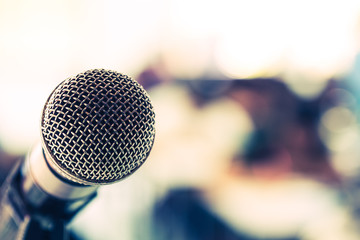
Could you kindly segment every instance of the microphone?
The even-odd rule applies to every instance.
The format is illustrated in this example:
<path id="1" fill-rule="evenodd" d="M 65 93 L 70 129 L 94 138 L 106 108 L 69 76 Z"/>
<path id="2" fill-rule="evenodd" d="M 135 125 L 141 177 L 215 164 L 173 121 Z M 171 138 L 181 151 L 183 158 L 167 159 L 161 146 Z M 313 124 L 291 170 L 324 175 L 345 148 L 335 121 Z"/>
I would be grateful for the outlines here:
<path id="1" fill-rule="evenodd" d="M 60 83 L 50 95 L 45 104 L 41 119 L 41 140 L 23 160 L 17 164 L 7 178 L 1 189 L 0 202 L 0 239 L 66 239 L 66 225 L 74 216 L 96 196 L 96 191 L 99 186 L 117 182 L 127 177 L 136 171 L 146 160 L 154 143 L 155 133 L 155 114 L 149 96 L 140 84 L 128 76 L 111 70 L 99 69 L 94 69 L 79 74 Z"/>

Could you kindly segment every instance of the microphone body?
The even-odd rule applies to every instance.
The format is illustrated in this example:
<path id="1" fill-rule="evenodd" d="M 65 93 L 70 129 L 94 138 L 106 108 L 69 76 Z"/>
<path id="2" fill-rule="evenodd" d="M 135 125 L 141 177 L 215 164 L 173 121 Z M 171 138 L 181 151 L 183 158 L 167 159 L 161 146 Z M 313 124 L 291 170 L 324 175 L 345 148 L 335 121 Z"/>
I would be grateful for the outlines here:
<path id="1" fill-rule="evenodd" d="M 18 161 L 0 189 L 0 239 L 30 240 L 35 239 L 70 239 L 66 228 L 71 219 L 95 197 L 99 186 L 116 182 L 121 180 L 135 172 L 144 162 L 148 156 L 153 144 L 155 132 L 154 123 L 154 113 L 149 97 L 145 91 L 138 83 L 127 76 L 110 70 L 93 69 L 67 79 L 57 86 L 48 98 L 43 111 L 41 122 L 41 140 L 24 159 Z"/>

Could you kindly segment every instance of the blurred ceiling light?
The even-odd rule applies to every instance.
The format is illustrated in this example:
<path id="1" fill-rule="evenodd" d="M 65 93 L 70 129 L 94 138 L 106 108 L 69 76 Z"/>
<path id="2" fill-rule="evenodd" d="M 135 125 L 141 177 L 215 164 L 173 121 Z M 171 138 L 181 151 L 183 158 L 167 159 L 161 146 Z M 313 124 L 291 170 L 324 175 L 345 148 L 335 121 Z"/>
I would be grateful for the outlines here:
<path id="1" fill-rule="evenodd" d="M 349 128 L 353 128 L 356 124 L 356 117 L 353 112 L 351 112 L 348 108 L 342 107 L 335 107 L 330 109 L 322 116 L 321 120 L 322 124 L 326 127 L 328 131 L 333 132 L 343 132 L 349 129 Z"/>
<path id="2" fill-rule="evenodd" d="M 168 15 L 169 19 L 168 26 L 172 30 L 184 35 L 197 36 L 202 36 L 211 35 L 215 31 L 217 26 L 223 21 L 222 18 L 224 17 L 222 13 L 222 9 L 227 6 L 229 1 L 223 0 L 180 0 L 171 0 L 169 5 L 169 9 L 171 14 Z M 234 3 L 236 3 L 236 1 L 231 1 Z"/>
<path id="3" fill-rule="evenodd" d="M 321 118 L 321 124 L 319 130 L 320 135 L 326 145 L 332 152 L 337 153 L 347 153 L 356 151 L 358 149 L 356 144 L 360 141 L 359 127 L 358 126 L 355 114 L 347 108 L 342 106 L 338 106 L 330 109 L 325 112 Z"/>
<path id="4" fill-rule="evenodd" d="M 160 50 L 166 66 L 171 74 L 177 78 L 188 79 L 195 79 L 204 75 L 208 69 L 211 62 L 213 45 L 216 40 L 216 36 L 214 27 L 221 21 L 221 16 L 217 15 L 217 10 L 221 5 L 220 1 L 192 0 L 171 0 L 169 6 L 169 13 L 164 23 L 165 31 L 162 36 L 164 37 Z"/>
<path id="5" fill-rule="evenodd" d="M 272 76 L 281 74 L 285 71 L 298 71 L 313 81 L 319 80 L 324 81 L 335 75 L 340 74 L 346 71 L 358 50 L 356 32 L 360 3 L 356 1 L 331 1 L 319 0 L 287 1 L 283 0 L 267 1 L 262 0 L 248 1 L 222 0 L 206 1 L 186 1 L 172 0 L 171 20 L 167 25 L 170 43 L 168 48 L 172 69 L 176 69 L 175 75 L 201 76 L 205 71 L 209 71 L 214 63 L 221 72 L 230 78 L 249 78 L 259 76 Z M 284 75 L 291 77 L 295 75 Z"/>
<path id="6" fill-rule="evenodd" d="M 353 108 L 354 101 L 353 96 L 343 89 L 335 89 L 330 94 L 335 96 L 338 100 L 338 106 L 331 108 L 325 112 L 321 118 L 321 123 L 319 127 L 319 134 L 327 148 L 331 151 L 331 163 L 336 170 L 344 176 L 347 176 L 355 174 L 357 175 L 360 167 L 360 162 L 358 161 L 360 152 L 358 146 L 360 139 L 359 127 L 355 113 L 347 107 Z"/>
<path id="7" fill-rule="evenodd" d="M 123 1 L 112 0 L 110 1 L 95 1 L 95 12 L 89 17 L 92 18 L 96 13 L 98 7 L 103 7 L 104 11 L 98 20 L 102 21 L 100 26 L 103 30 L 103 35 L 98 37 L 102 40 L 103 45 L 96 46 L 101 50 L 98 55 L 102 56 L 101 62 L 107 63 L 115 68 L 121 67 L 120 71 L 125 71 L 132 75 L 140 73 L 153 59 L 157 57 L 162 40 L 162 35 L 163 25 L 166 21 L 167 13 L 166 5 L 163 0 L 155 0 L 151 1 L 143 0 L 139 0 L 133 1 L 129 0 Z M 94 29 L 91 29 L 89 39 L 94 35 Z M 96 61 L 96 56 L 90 60 Z"/>
<path id="8" fill-rule="evenodd" d="M 350 176 L 357 177 L 359 173 L 360 167 L 359 157 L 359 152 L 355 150 L 352 151 L 342 152 L 336 153 L 338 152 L 334 152 L 331 161 L 332 166 L 344 177 L 348 177 Z"/>
<path id="9" fill-rule="evenodd" d="M 308 72 L 302 72 L 294 69 L 290 71 L 286 71 L 285 73 L 281 74 L 283 80 L 284 78 L 285 80 L 287 85 L 297 96 L 308 99 L 315 98 L 321 94 L 327 85 L 328 84 L 327 80 L 323 76 L 317 75 L 312 74 Z"/>
<path id="10" fill-rule="evenodd" d="M 275 75 L 277 71 L 281 68 L 281 62 L 279 62 L 279 54 L 282 50 L 276 41 L 271 41 L 272 38 L 267 36 L 268 35 L 262 36 L 262 32 L 257 33 L 253 32 L 251 37 L 241 35 L 240 32 L 236 37 L 235 35 L 223 36 L 218 45 L 217 46 L 215 54 L 217 66 L 223 74 L 231 78 L 249 78 L 259 76 L 270 76 Z"/>
<path id="11" fill-rule="evenodd" d="M 230 1 L 226 1 L 228 9 L 222 12 L 222 16 L 217 19 L 222 22 L 221 26 L 217 31 L 217 36 L 218 40 L 215 50 L 215 60 L 220 70 L 227 76 L 234 78 L 246 78 L 258 75 L 274 75 L 270 72 L 281 68 L 284 51 L 284 43 L 282 26 L 284 21 L 282 10 L 279 10 L 276 2 L 268 1 L 248 1 L 244 2 Z M 276 11 L 270 11 L 271 8 Z"/>
<path id="12" fill-rule="evenodd" d="M 331 133 L 327 132 L 320 126 L 320 135 L 327 148 L 331 151 L 331 162 L 333 167 L 343 176 L 349 176 L 351 175 L 358 176 L 359 171 L 360 167 L 359 156 L 360 152 L 359 151 L 358 144 L 356 144 L 360 142 L 360 136 L 358 126 L 354 126 L 346 131 L 341 133 Z"/>
<path id="13" fill-rule="evenodd" d="M 326 145 L 331 151 L 336 152 L 343 152 L 341 153 L 352 151 L 354 150 L 354 147 L 358 146 L 356 145 L 360 140 L 360 136 L 358 132 L 359 130 L 356 128 L 352 128 L 352 130 L 347 131 L 341 134 L 338 134 L 334 136 L 329 137 L 326 141 Z"/>
<path id="14" fill-rule="evenodd" d="M 299 71 L 306 72 L 318 76 L 319 79 L 325 78 L 326 79 L 347 70 L 357 51 L 356 27 L 359 10 L 359 4 L 354 1 L 323 1 L 325 0 L 313 1 L 308 0 L 297 2 L 292 9 L 289 21 L 290 34 L 286 32 L 288 40 L 290 66 L 294 65 Z"/>

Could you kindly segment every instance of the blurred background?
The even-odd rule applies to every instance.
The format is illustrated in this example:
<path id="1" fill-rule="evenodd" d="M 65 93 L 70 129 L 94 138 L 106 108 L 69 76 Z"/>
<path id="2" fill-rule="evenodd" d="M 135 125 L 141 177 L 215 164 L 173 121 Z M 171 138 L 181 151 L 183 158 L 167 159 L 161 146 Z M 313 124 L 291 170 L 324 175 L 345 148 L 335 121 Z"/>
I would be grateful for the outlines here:
<path id="1" fill-rule="evenodd" d="M 257 239 L 265 240 L 296 239 L 360 239 L 359 227 L 360 201 L 360 101 L 360 2 L 355 0 L 306 0 L 296 1 L 274 0 L 152 0 L 108 0 L 100 1 L 40 0 L 20 1 L 0 0 L 0 182 L 4 179 L 12 165 L 22 156 L 26 154 L 39 137 L 41 110 L 48 96 L 58 83 L 70 76 L 92 68 L 112 69 L 134 77 L 147 89 L 155 106 L 157 131 L 155 145 L 145 165 L 132 176 L 120 183 L 101 188 L 98 197 L 72 221 L 71 230 L 75 239 L 204 239 L 208 240 Z"/>

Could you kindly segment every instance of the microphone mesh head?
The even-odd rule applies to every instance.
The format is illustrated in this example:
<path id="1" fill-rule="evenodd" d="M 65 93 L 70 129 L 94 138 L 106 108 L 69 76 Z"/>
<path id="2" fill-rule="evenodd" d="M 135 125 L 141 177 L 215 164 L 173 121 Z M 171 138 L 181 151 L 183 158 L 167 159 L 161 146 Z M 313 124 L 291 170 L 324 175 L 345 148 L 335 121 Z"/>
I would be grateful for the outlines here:
<path id="1" fill-rule="evenodd" d="M 112 183 L 129 175 L 139 168 L 148 156 L 153 144 L 155 133 L 155 114 L 149 98 L 142 86 L 128 76 L 113 71 L 101 69 L 87 71 L 65 80 L 53 91 L 44 107 L 41 124 L 42 138 L 44 150 L 50 155 L 49 165 L 58 173 L 67 179 L 82 184 L 91 185 Z"/>

